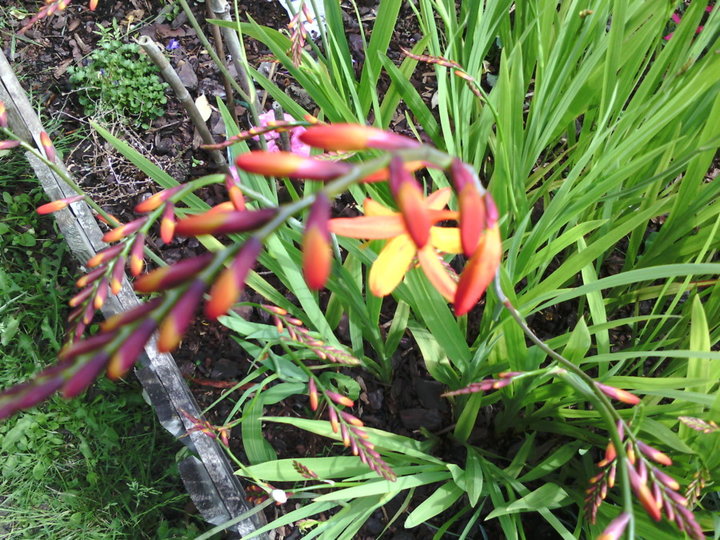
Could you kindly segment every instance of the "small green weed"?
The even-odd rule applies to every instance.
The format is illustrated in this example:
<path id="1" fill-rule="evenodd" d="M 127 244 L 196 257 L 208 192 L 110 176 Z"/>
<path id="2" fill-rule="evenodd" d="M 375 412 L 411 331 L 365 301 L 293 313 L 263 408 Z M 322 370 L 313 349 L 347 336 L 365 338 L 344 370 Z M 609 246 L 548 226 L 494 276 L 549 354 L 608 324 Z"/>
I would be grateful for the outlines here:
<path id="1" fill-rule="evenodd" d="M 165 91 L 168 85 L 160 79 L 157 69 L 147 57 L 141 53 L 140 47 L 133 43 L 123 43 L 122 32 L 115 21 L 111 29 L 98 25 L 99 41 L 96 49 L 90 56 L 86 65 L 80 67 L 72 66 L 68 69 L 70 83 L 78 89 L 79 101 L 87 115 L 104 115 L 110 112 L 117 113 L 125 120 L 140 124 L 144 128 L 148 128 L 150 121 L 164 114 L 166 100 Z"/>

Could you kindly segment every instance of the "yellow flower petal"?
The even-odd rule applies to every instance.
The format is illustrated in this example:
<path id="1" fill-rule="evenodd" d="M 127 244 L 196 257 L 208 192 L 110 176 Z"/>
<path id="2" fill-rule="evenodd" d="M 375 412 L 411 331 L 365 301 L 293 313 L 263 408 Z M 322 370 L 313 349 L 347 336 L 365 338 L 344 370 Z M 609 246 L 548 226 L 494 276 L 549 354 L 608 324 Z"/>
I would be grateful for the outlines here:
<path id="1" fill-rule="evenodd" d="M 456 293 L 457 283 L 451 276 L 438 255 L 430 245 L 426 245 L 424 248 L 418 251 L 418 258 L 422 269 L 428 279 L 434 287 L 447 301 L 452 302 Z"/>
<path id="2" fill-rule="evenodd" d="M 364 212 L 366 216 L 389 216 L 398 214 L 393 209 L 388 208 L 376 201 L 370 198 L 366 198 L 363 204 Z"/>
<path id="3" fill-rule="evenodd" d="M 369 286 L 372 293 L 377 296 L 385 296 L 392 292 L 401 281 L 408 270 L 416 253 L 415 245 L 408 234 L 402 234 L 390 240 L 382 250 L 371 268 L 369 276 Z"/>
<path id="4" fill-rule="evenodd" d="M 430 244 L 441 252 L 456 254 L 458 254 L 462 252 L 460 229 L 456 227 L 432 227 L 430 230 Z"/>

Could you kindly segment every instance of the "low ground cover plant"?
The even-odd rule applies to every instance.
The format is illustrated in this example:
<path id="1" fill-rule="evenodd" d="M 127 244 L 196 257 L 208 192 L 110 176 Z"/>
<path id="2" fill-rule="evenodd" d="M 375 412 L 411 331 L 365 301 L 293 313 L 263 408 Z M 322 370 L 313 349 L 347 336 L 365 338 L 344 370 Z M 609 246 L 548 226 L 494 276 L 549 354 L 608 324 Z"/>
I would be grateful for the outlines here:
<path id="1" fill-rule="evenodd" d="M 121 31 L 115 20 L 112 28 L 97 27 L 100 38 L 95 50 L 91 53 L 84 65 L 68 67 L 69 81 L 78 93 L 78 99 L 87 115 L 100 117 L 110 115 L 122 122 L 137 123 L 145 129 L 150 127 L 149 122 L 163 115 L 167 98 L 165 94 L 168 85 L 160 78 L 158 69 L 141 51 L 140 46 L 131 42 L 125 42 Z"/>
<path id="2" fill-rule="evenodd" d="M 299 521 L 309 538 L 352 538 L 375 511 L 399 496 L 404 501 L 386 526 L 427 527 L 437 539 L 445 535 L 523 537 L 532 534 L 526 515 L 536 513 L 552 533 L 564 538 L 677 538 L 678 530 L 692 539 L 716 530 L 718 445 L 720 300 L 717 256 L 720 209 L 717 180 L 711 175 L 720 137 L 719 17 L 707 2 L 687 2 L 670 39 L 665 39 L 676 5 L 660 9 L 651 2 L 508 2 L 460 3 L 422 0 L 414 9 L 423 36 L 399 67 L 377 53 L 388 46 L 393 26 L 380 17 L 364 50 L 368 59 L 356 78 L 338 7 L 328 2 L 328 25 L 313 56 L 278 31 L 254 23 L 217 22 L 264 43 L 316 102 L 321 121 L 292 102 L 272 81 L 250 68 L 247 72 L 294 117 L 242 131 L 219 100 L 229 140 L 207 149 L 227 148 L 233 159 L 228 171 L 179 184 L 99 125 L 97 131 L 164 188 L 135 208 L 140 217 L 123 225 L 113 221 L 104 239 L 112 245 L 89 261 L 71 303 L 70 338 L 56 366 L 0 396 L 3 416 L 39 402 L 58 390 L 68 397 L 80 393 L 102 372 L 121 377 L 156 330 L 160 351 L 176 348 L 198 310 L 230 327 L 256 363 L 234 390 L 242 389 L 223 425 L 215 426 L 196 418 L 197 428 L 226 445 L 232 427 L 240 427 L 244 456 L 235 456 L 239 474 L 258 487 L 256 512 L 273 503 L 300 502 L 255 534 Z M 411 337 L 428 375 L 444 386 L 454 423 L 440 434 L 420 430 L 420 441 L 366 426 L 359 413 L 362 388 L 352 377 L 359 369 L 386 383 L 394 378 L 393 358 L 402 337 Z M 262 433 L 271 424 L 289 424 L 328 439 L 352 453 L 280 459 Z M 156 229 L 167 244 L 176 236 L 197 236 L 209 253 L 144 273 L 146 240 Z M 96 310 L 118 287 L 126 267 L 135 278 L 135 291 L 152 295 L 145 305 L 101 324 L 99 333 L 84 337 Z M 297 138 L 315 153 L 250 151 L 248 140 L 304 128 Z M 437 81 L 437 112 L 421 99 L 409 80 L 417 64 L 432 67 Z M 307 418 L 264 417 L 265 408 L 296 395 L 307 395 Z M 250 307 L 270 321 L 244 320 L 234 310 L 248 287 L 267 301 Z M 193 193 L 210 184 L 224 184 L 228 199 L 211 209 Z M 18 140 L 5 127 L 6 147 L 20 146 L 52 162 L 54 153 L 48 138 L 40 150 Z M 385 130 L 400 100 L 405 102 L 408 136 Z M 333 216 L 333 201 L 342 194 L 356 202 L 356 216 Z M 40 212 L 57 211 L 87 197 L 80 191 L 76 197 L 42 205 Z M 397 14 L 400 2 L 382 0 L 378 12 Z M 382 72 L 392 83 L 383 97 L 374 88 Z M 343 320 L 350 339 L 342 344 L 336 334 Z M 447 443 L 462 449 L 461 457 L 446 455 Z M 493 435 L 493 442 L 475 435 L 480 425 Z M 274 276 L 271 281 L 253 269 L 263 267 Z M 560 318 L 550 331 L 542 318 Z M 371 110 L 377 127 L 363 125 Z"/>

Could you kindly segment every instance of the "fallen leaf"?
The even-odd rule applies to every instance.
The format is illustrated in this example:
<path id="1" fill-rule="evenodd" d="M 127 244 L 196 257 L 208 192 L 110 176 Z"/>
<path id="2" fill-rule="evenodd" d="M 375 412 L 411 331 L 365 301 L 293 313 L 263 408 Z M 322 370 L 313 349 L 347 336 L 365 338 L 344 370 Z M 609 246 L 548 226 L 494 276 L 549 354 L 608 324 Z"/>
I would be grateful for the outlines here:
<path id="1" fill-rule="evenodd" d="M 202 94 L 195 100 L 195 104 L 197 108 L 200 113 L 203 120 L 206 121 L 211 117 L 212 113 L 212 109 L 210 105 L 206 96 Z"/>

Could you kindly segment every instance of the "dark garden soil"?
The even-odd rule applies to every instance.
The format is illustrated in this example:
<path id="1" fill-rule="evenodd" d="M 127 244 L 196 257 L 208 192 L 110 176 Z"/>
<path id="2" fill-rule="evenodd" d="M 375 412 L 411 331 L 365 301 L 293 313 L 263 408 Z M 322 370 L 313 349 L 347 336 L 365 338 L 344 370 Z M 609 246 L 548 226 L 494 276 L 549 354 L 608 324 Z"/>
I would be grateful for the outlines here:
<path id="1" fill-rule="evenodd" d="M 159 188 L 119 155 L 91 129 L 68 82 L 67 67 L 81 64 L 97 42 L 96 25 L 110 26 L 115 19 L 123 27 L 143 20 L 140 32 L 165 45 L 176 39 L 180 46 L 167 52 L 194 98 L 204 93 L 212 103 L 216 96 L 225 96 L 224 87 L 195 33 L 182 14 L 170 19 L 157 15 L 166 3 L 155 0 L 102 0 L 96 13 L 88 12 L 85 1 L 74 1 L 66 11 L 38 23 L 21 38 L 10 38 L 24 23 L 7 16 L 1 45 L 45 118 L 60 118 L 61 126 L 51 137 L 81 129 L 87 136 L 64 160 L 76 179 L 106 210 L 125 222 L 133 218 L 132 206 Z M 465 451 L 443 436 L 451 430 L 453 415 L 446 400 L 439 397 L 444 388 L 428 375 L 410 337 L 405 337 L 397 352 L 392 385 L 384 385 L 359 369 L 348 371 L 362 386 L 357 413 L 367 425 L 411 437 L 424 438 L 421 429 L 437 435 L 441 442 L 437 450 L 445 460 L 464 464 Z M 221 325 L 198 319 L 174 356 L 202 408 L 215 401 L 221 393 L 243 377 L 251 362 L 233 338 L 231 331 Z M 153 122 L 149 129 L 140 130 L 115 123 L 111 130 L 181 182 L 214 171 L 205 152 L 198 148 L 200 142 L 180 105 L 171 97 L 165 115 Z M 327 441 L 288 426 L 269 426 L 264 434 L 282 458 L 316 455 L 330 448 Z M 276 3 L 263 0 L 246 0 L 239 7 L 261 23 L 281 30 L 287 23 L 287 13 Z M 475 437 L 485 439 L 497 456 L 512 456 L 523 437 L 494 435 L 489 413 L 480 420 Z M 395 61 L 401 60 L 400 46 L 411 46 L 420 37 L 409 9 L 404 8 L 388 56 Z M 165 247 L 157 238 L 152 244 L 169 263 L 204 251 L 197 240 L 180 239 Z M 310 416 L 306 397 L 300 396 L 272 407 L 266 414 L 299 417 Z M 401 500 L 374 515 L 363 530 L 362 538 L 375 538 L 399 507 Z M 414 82 L 423 97 L 429 101 L 434 93 L 432 69 L 420 70 Z M 540 324 L 551 335 L 555 323 L 567 329 L 567 316 L 576 311 L 568 306 L 568 312 L 549 312 Z M 208 415 L 210 423 L 221 423 L 232 408 L 232 398 L 223 401 Z M 253 41 L 248 44 L 249 61 L 253 66 L 268 59 L 268 51 Z M 348 5 L 347 20 L 350 44 L 357 44 L 360 37 L 353 12 Z M 275 78 L 299 99 L 303 99 L 290 77 L 279 68 Z M 218 140 L 222 140 L 223 126 L 216 111 L 208 124 Z M 433 537 L 430 528 L 406 536 L 398 526 L 396 539 Z M 203 195 L 210 205 L 223 200 L 224 192 L 209 190 Z M 242 314 L 252 320 L 267 320 L 265 312 L 249 308 Z M 370 22 L 374 14 L 372 3 L 360 6 L 361 15 Z M 250 127 L 242 104 L 235 108 L 243 128 Z M 298 532 L 292 527 L 285 527 L 277 537 L 297 538 Z M 231 439 L 231 448 L 239 455 L 243 455 L 239 435 Z M 545 534 L 542 520 L 537 520 L 539 538 L 553 538 L 552 532 Z M 383 322 L 390 321 L 395 308 L 389 300 Z M 363 60 L 360 47 L 352 46 L 359 66 Z M 195 3 L 200 21 L 204 18 L 204 4 Z M 244 300 L 261 303 L 262 299 L 250 292 Z M 35 3 L 17 1 L 16 5 L 32 10 Z M 402 114 L 398 114 L 394 128 L 403 130 Z M 428 494 L 418 491 L 418 501 Z M 563 444 L 557 439 L 549 444 Z"/>

